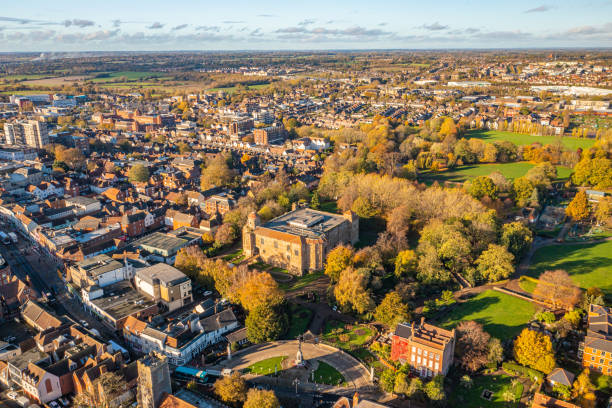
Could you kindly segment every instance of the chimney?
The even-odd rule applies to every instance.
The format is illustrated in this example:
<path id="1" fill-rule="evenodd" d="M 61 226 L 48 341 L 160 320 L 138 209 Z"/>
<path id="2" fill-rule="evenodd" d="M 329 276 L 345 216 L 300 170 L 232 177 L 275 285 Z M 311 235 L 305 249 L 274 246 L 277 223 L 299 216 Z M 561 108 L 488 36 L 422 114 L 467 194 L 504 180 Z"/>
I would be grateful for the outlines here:
<path id="1" fill-rule="evenodd" d="M 103 363 L 100 367 L 100 374 L 103 374 L 107 372 L 108 370 L 107 366 L 104 364 Z"/>
<path id="2" fill-rule="evenodd" d="M 353 408 L 356 408 L 359 404 L 359 394 L 360 393 L 356 392 L 353 397 Z"/>
<path id="3" fill-rule="evenodd" d="M 295 211 L 297 208 L 297 203 L 293 202 L 295 203 L 292 203 L 292 211 Z"/>
<path id="4" fill-rule="evenodd" d="M 411 327 L 411 336 L 414 336 L 415 326 L 414 320 L 413 322 L 412 320 Z"/>
<path id="5" fill-rule="evenodd" d="M 420 325 L 421 329 L 423 328 L 425 320 L 425 317 L 423 316 L 421 317 L 421 321 Z"/>

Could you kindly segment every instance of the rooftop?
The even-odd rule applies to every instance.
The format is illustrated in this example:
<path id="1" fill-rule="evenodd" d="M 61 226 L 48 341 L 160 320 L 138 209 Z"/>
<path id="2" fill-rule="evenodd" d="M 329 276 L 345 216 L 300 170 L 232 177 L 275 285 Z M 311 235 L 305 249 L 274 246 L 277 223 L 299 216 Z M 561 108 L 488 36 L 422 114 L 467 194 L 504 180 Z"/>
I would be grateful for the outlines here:
<path id="1" fill-rule="evenodd" d="M 94 277 L 108 272 L 122 268 L 123 266 L 119 261 L 115 260 L 104 254 L 100 254 L 91 258 L 81 261 L 76 264 L 80 269 L 85 270 L 87 274 Z"/>
<path id="2" fill-rule="evenodd" d="M 336 214 L 318 211 L 308 208 L 300 208 L 273 219 L 261 227 L 276 231 L 293 235 L 301 236 L 307 238 L 318 238 L 347 220 L 344 216 Z"/>
<path id="3" fill-rule="evenodd" d="M 155 303 L 134 289 L 128 281 L 123 281 L 104 287 L 104 296 L 91 301 L 94 305 L 104 311 L 115 320 L 131 315 L 155 305 Z"/>
<path id="4" fill-rule="evenodd" d="M 187 281 L 189 279 L 184 273 L 170 265 L 163 263 L 159 263 L 152 266 L 140 269 L 136 272 L 138 277 L 150 283 L 155 279 L 159 280 L 162 285 L 167 286 L 175 285 L 179 283 Z"/>
<path id="5" fill-rule="evenodd" d="M 171 253 L 176 252 L 189 241 L 183 239 L 157 232 L 155 232 L 136 241 L 134 244 L 135 247 L 141 247 L 146 250 L 153 249 L 162 250 Z"/>

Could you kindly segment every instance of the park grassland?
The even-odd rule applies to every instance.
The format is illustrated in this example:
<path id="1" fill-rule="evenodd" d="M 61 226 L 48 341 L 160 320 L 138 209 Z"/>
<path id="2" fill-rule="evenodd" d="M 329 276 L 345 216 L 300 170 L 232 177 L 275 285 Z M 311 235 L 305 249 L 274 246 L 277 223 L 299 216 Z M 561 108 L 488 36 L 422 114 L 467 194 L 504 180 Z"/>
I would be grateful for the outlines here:
<path id="1" fill-rule="evenodd" d="M 234 94 L 237 88 L 236 86 L 232 86 L 230 87 L 220 87 L 207 89 L 207 92 L 223 92 L 227 94 Z M 254 85 L 250 85 L 245 87 L 249 90 L 256 90 L 265 88 L 269 86 L 271 84 L 258 84 Z"/>
<path id="2" fill-rule="evenodd" d="M 529 145 L 533 143 L 539 143 L 543 145 L 549 144 L 553 144 L 560 139 L 566 148 L 572 150 L 577 150 L 578 148 L 587 149 L 591 147 L 595 143 L 595 139 L 553 136 L 537 136 L 517 133 L 504 131 L 490 130 L 474 130 L 468 132 L 465 137 L 468 138 L 476 138 L 481 139 L 487 142 L 504 141 L 509 141 L 519 146 L 522 145 Z"/>
<path id="3" fill-rule="evenodd" d="M 274 375 L 275 371 L 278 372 L 283 371 L 282 362 L 289 357 L 287 356 L 278 356 L 262 360 L 253 364 L 245 369 L 245 372 L 250 374 L 257 375 Z"/>
<path id="4" fill-rule="evenodd" d="M 447 181 L 461 183 L 479 176 L 487 176 L 494 172 L 498 171 L 503 174 L 505 178 L 512 179 L 522 177 L 532 168 L 537 165 L 529 162 L 512 162 L 510 163 L 491 163 L 466 165 L 443 171 L 427 171 L 419 174 L 419 181 L 430 182 L 436 181 L 442 183 Z M 561 166 L 557 166 L 558 179 L 563 180 L 568 179 L 573 169 Z"/>
<path id="5" fill-rule="evenodd" d="M 569 274 L 577 285 L 583 289 L 587 289 L 591 287 L 599 287 L 606 295 L 607 299 L 612 299 L 612 240 L 598 243 L 553 245 L 542 247 L 534 253 L 528 275 L 537 278 L 543 271 L 550 270 L 563 269 Z"/>
<path id="6" fill-rule="evenodd" d="M 466 408 L 486 408 L 517 407 L 524 388 L 523 384 L 519 382 L 514 385 L 512 383 L 512 378 L 506 375 L 482 375 L 473 377 L 473 383 L 471 388 L 466 388 L 458 383 L 450 395 L 449 401 L 452 406 Z M 514 395 L 514 403 L 509 403 L 504 400 L 504 393 L 509 389 Z M 483 392 L 486 390 L 492 392 L 492 396 L 490 400 L 482 398 Z"/>
<path id="7" fill-rule="evenodd" d="M 484 329 L 491 335 L 503 340 L 510 339 L 518 335 L 528 321 L 530 321 L 535 311 L 535 307 L 531 302 L 503 293 L 491 290 L 487 290 L 464 302 L 457 303 L 449 313 L 438 319 L 439 323 L 445 328 L 449 329 L 454 328 L 462 321 L 466 321 L 473 320 L 483 325 Z"/>
<path id="8" fill-rule="evenodd" d="M 322 361 L 318 361 L 318 365 L 316 370 L 314 372 L 314 379 L 316 383 L 331 385 L 339 385 L 345 382 L 345 380 L 341 373 L 336 369 L 330 365 Z"/>

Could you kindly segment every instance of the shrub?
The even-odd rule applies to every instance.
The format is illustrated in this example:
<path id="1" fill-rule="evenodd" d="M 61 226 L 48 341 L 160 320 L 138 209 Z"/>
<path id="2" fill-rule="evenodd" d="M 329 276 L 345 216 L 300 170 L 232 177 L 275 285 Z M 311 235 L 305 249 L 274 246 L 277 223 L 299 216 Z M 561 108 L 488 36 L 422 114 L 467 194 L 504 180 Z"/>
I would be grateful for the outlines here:
<path id="1" fill-rule="evenodd" d="M 513 362 L 504 362 L 502 365 L 503 370 L 509 374 L 531 379 L 531 381 L 541 383 L 545 375 L 541 372 L 537 370 L 526 367 Z"/>
<path id="2" fill-rule="evenodd" d="M 549 311 L 544 311 L 540 312 L 537 312 L 535 316 L 536 320 L 550 324 L 556 321 L 555 314 Z"/>

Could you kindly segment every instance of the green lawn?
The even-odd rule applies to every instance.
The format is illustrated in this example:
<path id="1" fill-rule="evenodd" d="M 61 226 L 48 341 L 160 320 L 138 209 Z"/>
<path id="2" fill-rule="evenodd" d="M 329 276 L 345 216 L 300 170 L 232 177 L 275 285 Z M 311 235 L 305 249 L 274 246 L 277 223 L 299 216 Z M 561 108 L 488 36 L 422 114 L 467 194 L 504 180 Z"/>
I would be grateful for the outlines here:
<path id="1" fill-rule="evenodd" d="M 555 143 L 559 136 L 534 136 L 504 131 L 486 130 L 474 130 L 467 133 L 466 138 L 478 138 L 489 142 L 502 141 L 510 141 L 517 145 L 527 145 L 538 142 L 543 145 Z M 589 139 L 566 137 L 561 137 L 562 142 L 565 147 L 572 150 L 577 150 L 578 148 L 587 149 L 591 147 L 595 141 L 594 139 Z"/>
<path id="2" fill-rule="evenodd" d="M 286 291 L 291 291 L 303 289 L 324 275 L 323 271 L 319 271 L 315 272 L 310 272 L 300 277 L 296 277 L 290 282 L 278 282 L 280 288 Z"/>
<path id="3" fill-rule="evenodd" d="M 320 384 L 335 385 L 339 385 L 346 381 L 345 380 L 341 373 L 336 369 L 330 365 L 322 361 L 318 361 L 318 366 L 314 373 L 314 378 L 315 382 Z"/>
<path id="4" fill-rule="evenodd" d="M 367 326 L 355 325 L 348 325 L 338 321 L 334 320 L 332 321 L 327 321 L 325 325 L 322 337 L 324 340 L 339 348 L 349 350 L 357 348 L 367 342 L 374 334 L 373 330 Z"/>
<path id="5" fill-rule="evenodd" d="M 289 306 L 289 322 L 290 326 L 286 336 L 287 339 L 296 339 L 300 335 L 304 334 L 307 330 L 309 324 L 311 320 L 313 313 L 311 310 L 297 304 L 291 303 Z"/>
<path id="6" fill-rule="evenodd" d="M 264 375 L 273 375 L 276 367 L 277 372 L 282 371 L 282 362 L 289 357 L 286 356 L 279 356 L 266 359 L 253 364 L 244 370 L 246 373 Z"/>
<path id="7" fill-rule="evenodd" d="M 450 406 L 455 406 L 465 408 L 486 408 L 517 407 L 523 392 L 523 385 L 519 382 L 513 388 L 512 381 L 512 377 L 505 375 L 483 375 L 473 377 L 473 384 L 470 389 L 458 384 L 453 389 L 453 393 L 450 394 Z M 507 389 L 512 390 L 516 403 L 508 405 L 504 398 L 504 394 Z M 488 400 L 481 397 L 486 389 L 493 393 L 492 399 Z"/>
<path id="8" fill-rule="evenodd" d="M 611 276 L 612 258 L 612 240 L 597 244 L 571 244 L 546 246 L 537 250 L 533 256 L 528 274 L 536 278 L 543 272 L 547 270 L 563 269 L 568 272 L 577 285 L 584 289 L 596 286 L 603 290 L 608 299 L 612 299 L 612 280 Z"/>
<path id="9" fill-rule="evenodd" d="M 529 293 L 533 293 L 534 290 L 537 285 L 537 283 L 529 279 L 525 279 L 525 277 L 521 276 L 519 280 L 519 285 L 522 290 Z"/>
<path id="10" fill-rule="evenodd" d="M 427 171 L 419 174 L 419 180 L 427 182 L 437 181 L 441 183 L 446 181 L 457 182 L 461 183 L 479 176 L 487 176 L 496 171 L 500 172 L 507 178 L 512 179 L 524 176 L 528 170 L 536 165 L 528 162 L 513 162 L 511 163 L 479 164 L 466 165 L 449 170 L 443 171 Z M 566 179 L 570 176 L 572 169 L 557 165 L 558 179 Z"/>
<path id="11" fill-rule="evenodd" d="M 462 303 L 458 303 L 450 312 L 443 317 L 439 319 L 442 326 L 449 329 L 457 326 L 461 321 L 474 320 L 482 324 L 485 330 L 493 336 L 503 340 L 512 338 L 520 332 L 525 324 L 529 321 L 535 312 L 535 308 L 533 304 L 527 301 L 500 292 L 488 290 Z"/>

